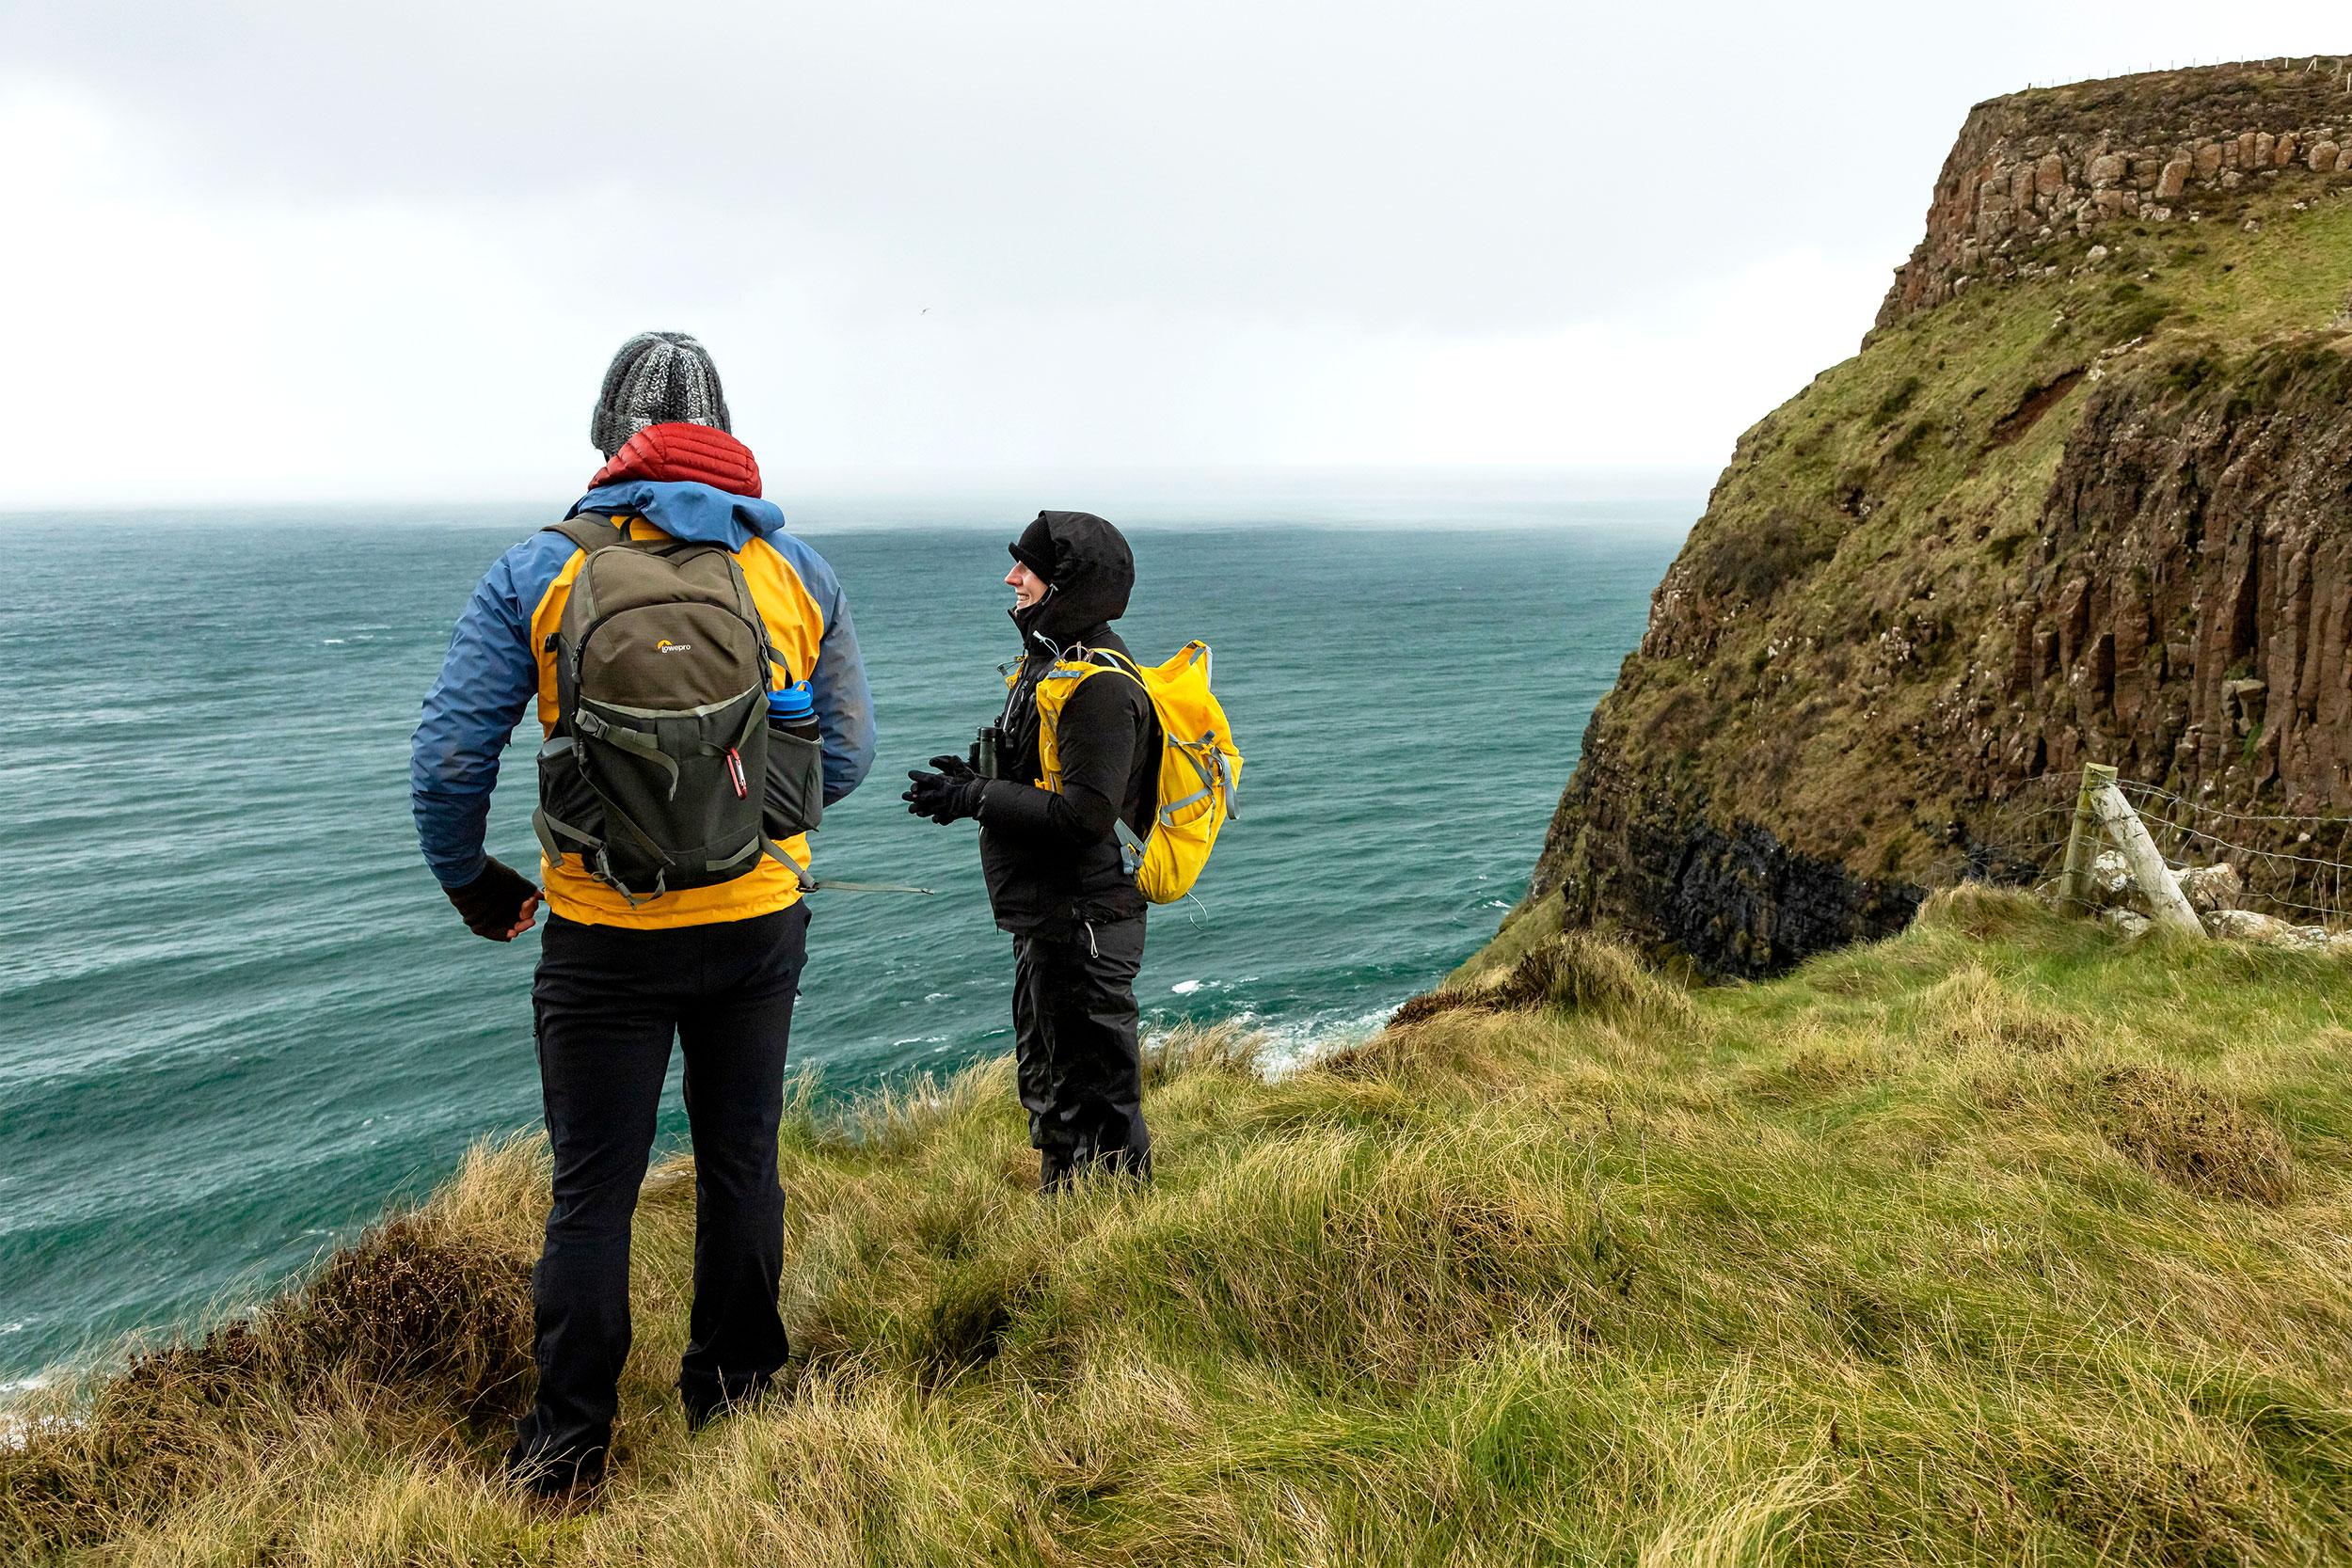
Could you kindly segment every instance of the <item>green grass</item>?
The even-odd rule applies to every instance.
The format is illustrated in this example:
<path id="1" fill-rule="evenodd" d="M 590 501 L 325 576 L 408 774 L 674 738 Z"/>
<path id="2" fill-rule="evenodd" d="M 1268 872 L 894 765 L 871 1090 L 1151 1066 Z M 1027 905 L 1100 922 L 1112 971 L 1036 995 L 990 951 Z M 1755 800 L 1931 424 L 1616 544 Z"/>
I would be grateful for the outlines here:
<path id="1" fill-rule="evenodd" d="M 527 1288 L 546 1168 L 535 1142 L 483 1149 L 446 1190 L 244 1330 L 155 1354 L 0 1460 L 0 1561 L 710 1563 L 2317 1562 L 2352 1557 L 2352 976 L 2328 958 L 2220 945 L 2129 947 L 2012 895 L 1961 889 L 1894 942 L 1824 957 L 1778 982 L 1680 993 L 1584 936 L 1541 943 L 1500 983 L 1304 1071 L 1268 1083 L 1232 1031 L 1178 1037 L 1154 1066 L 1155 1186 L 1099 1185 L 1042 1203 L 1004 1062 L 866 1105 L 847 1127 L 797 1101 L 784 1141 L 794 1386 L 691 1438 L 667 1389 L 684 1339 L 691 1182 L 658 1173 L 640 1208 L 635 1288 L 640 1337 L 624 1383 L 617 1471 L 596 1512 L 566 1522 L 538 1516 L 496 1480 L 505 1416 L 526 1390 Z"/>

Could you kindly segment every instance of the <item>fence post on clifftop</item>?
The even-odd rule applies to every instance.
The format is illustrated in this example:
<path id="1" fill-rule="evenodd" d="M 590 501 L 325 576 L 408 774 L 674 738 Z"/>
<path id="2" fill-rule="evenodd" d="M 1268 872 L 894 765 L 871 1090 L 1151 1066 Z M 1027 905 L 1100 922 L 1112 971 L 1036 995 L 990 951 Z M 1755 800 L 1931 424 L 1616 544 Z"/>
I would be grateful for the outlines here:
<path id="1" fill-rule="evenodd" d="M 2149 902 L 2156 923 L 2201 938 L 2205 935 L 2203 926 L 2164 862 L 2138 814 L 2113 782 L 2114 768 L 2104 769 L 2109 776 L 2097 791 L 2096 805 L 2100 818 L 2129 863 L 2133 876 Z"/>
<path id="2" fill-rule="evenodd" d="M 2101 786 L 2112 786 L 2117 777 L 2116 768 L 2103 765 L 2086 764 L 2067 846 L 2058 893 L 2060 908 L 2079 911 L 2089 909 L 2089 873 L 2100 829 L 2096 795 Z"/>

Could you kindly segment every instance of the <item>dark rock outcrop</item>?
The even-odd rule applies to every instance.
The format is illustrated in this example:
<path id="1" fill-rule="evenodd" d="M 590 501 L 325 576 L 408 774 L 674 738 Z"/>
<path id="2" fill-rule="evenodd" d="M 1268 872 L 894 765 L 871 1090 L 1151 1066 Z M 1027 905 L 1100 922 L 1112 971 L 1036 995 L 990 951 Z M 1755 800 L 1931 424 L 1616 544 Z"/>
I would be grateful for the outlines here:
<path id="1" fill-rule="evenodd" d="M 2285 169 L 2352 173 L 2352 98 L 2346 97 L 2346 59 L 2319 56 L 2152 73 L 2020 93 L 1982 103 L 1971 112 L 1935 183 L 1925 237 L 1897 275 L 1877 318 L 1881 327 L 1950 297 L 1975 281 L 2018 276 L 2035 244 L 2064 232 L 2088 236 L 2110 225 L 2231 218 Z"/>

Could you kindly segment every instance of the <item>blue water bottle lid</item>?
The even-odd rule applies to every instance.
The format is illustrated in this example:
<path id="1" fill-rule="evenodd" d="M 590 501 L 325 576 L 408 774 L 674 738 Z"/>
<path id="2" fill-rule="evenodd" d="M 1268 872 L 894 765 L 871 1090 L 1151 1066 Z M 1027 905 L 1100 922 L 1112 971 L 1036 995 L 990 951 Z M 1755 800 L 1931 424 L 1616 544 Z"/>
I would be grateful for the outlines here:
<path id="1" fill-rule="evenodd" d="M 771 718 L 790 721 L 808 719 L 813 715 L 813 702 L 806 680 L 803 680 L 768 693 Z"/>

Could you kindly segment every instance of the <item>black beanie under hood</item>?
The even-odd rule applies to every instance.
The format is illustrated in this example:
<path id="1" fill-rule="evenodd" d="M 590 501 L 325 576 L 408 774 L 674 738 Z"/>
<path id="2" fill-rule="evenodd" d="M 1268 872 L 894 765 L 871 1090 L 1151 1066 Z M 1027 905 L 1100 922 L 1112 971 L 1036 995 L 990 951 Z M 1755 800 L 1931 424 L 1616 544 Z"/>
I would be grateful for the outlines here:
<path id="1" fill-rule="evenodd" d="M 1046 597 L 1025 610 L 1017 608 L 1010 613 L 1025 639 L 1040 635 L 1059 647 L 1124 614 L 1134 584 L 1134 561 L 1128 543 L 1113 525 L 1090 513 L 1041 512 L 1008 550 L 1052 587 Z"/>

